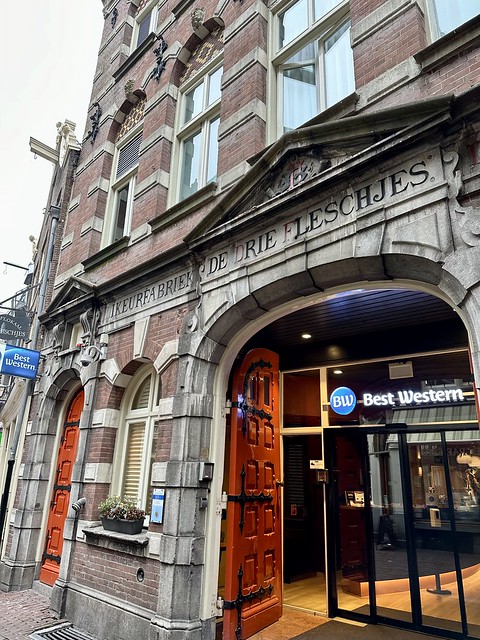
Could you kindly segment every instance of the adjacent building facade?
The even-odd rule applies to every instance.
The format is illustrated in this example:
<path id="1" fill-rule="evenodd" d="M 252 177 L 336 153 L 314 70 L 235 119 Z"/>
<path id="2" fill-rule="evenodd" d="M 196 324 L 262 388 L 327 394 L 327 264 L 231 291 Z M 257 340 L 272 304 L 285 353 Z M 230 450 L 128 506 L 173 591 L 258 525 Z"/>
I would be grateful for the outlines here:
<path id="1" fill-rule="evenodd" d="M 22 430 L 21 449 L 2 547 L 0 589 L 9 590 L 47 584 L 53 609 L 100 639 L 147 638 L 244 639 L 288 614 L 289 606 L 450 636 L 480 638 L 480 436 L 478 428 L 480 147 L 479 70 L 480 5 L 462 0 L 227 0 L 213 1 L 103 0 L 104 25 L 86 133 L 79 149 L 66 129 L 52 158 L 57 167 L 47 205 L 60 211 L 46 307 L 40 314 L 42 365 Z M 132 497 L 148 515 L 141 533 L 132 535 L 104 529 L 97 505 L 112 494 Z M 3 407 L 14 432 L 16 406 Z M 39 242 L 47 246 L 52 227 L 46 222 Z M 36 253 L 36 278 L 42 277 L 42 251 Z"/>

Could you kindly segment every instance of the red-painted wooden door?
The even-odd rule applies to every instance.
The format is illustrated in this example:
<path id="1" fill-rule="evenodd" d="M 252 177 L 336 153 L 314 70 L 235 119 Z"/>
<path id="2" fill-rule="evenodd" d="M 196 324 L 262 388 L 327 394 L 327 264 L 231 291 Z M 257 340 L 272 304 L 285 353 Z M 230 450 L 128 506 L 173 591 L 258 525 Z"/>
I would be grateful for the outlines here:
<path id="1" fill-rule="evenodd" d="M 234 375 L 231 420 L 231 435 L 227 514 L 227 536 L 223 640 L 244 640 L 280 618 L 282 614 L 282 573 L 280 479 L 279 388 L 279 361 L 276 353 L 263 349 L 256 349 L 249 352 Z"/>
<path id="2" fill-rule="evenodd" d="M 42 560 L 40 575 L 40 581 L 50 585 L 53 585 L 59 574 L 60 565 L 63 546 L 63 536 L 65 520 L 67 516 L 70 499 L 70 494 L 72 473 L 77 451 L 79 432 L 79 422 L 84 403 L 84 393 L 82 389 L 74 398 L 70 405 L 66 420 L 64 424 L 57 459 L 55 484 L 53 490 L 47 526 L 46 540 Z"/>

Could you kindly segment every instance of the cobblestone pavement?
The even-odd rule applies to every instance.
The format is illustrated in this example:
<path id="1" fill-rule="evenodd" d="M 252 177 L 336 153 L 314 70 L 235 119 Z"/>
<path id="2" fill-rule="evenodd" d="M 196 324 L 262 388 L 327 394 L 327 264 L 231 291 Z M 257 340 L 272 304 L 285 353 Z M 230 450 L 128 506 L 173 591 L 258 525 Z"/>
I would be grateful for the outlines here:
<path id="1" fill-rule="evenodd" d="M 42 629 L 59 622 L 52 614 L 49 609 L 49 598 L 32 590 L 24 590 L 26 591 L 7 592 L 9 593 L 0 592 L 0 640 L 26 640 L 35 630 Z"/>

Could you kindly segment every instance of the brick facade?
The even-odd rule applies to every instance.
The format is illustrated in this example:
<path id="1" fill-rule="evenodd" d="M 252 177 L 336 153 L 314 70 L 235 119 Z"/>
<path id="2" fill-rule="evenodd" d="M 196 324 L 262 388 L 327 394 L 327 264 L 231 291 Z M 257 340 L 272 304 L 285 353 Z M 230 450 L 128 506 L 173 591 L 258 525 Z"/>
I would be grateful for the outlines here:
<path id="1" fill-rule="evenodd" d="M 197 640 L 214 638 L 223 493 L 226 486 L 225 437 L 232 368 L 255 333 L 277 318 L 302 307 L 309 296 L 379 283 L 408 282 L 459 306 L 469 327 L 478 317 L 475 268 L 464 269 L 464 255 L 476 260 L 476 236 L 470 208 L 478 207 L 478 119 L 475 105 L 479 63 L 477 31 L 480 19 L 433 44 L 420 0 L 352 0 L 349 4 L 356 91 L 303 126 L 278 138 L 276 116 L 280 98 L 272 63 L 276 10 L 287 5 L 254 0 L 159 2 L 157 28 L 135 52 L 130 50 L 135 17 L 146 3 L 103 0 L 105 23 L 91 96 L 90 119 L 98 115 L 98 132 L 88 128 L 80 151 L 72 151 L 62 172 L 54 176 L 50 205 L 60 198 L 62 211 L 48 289 L 48 308 L 42 318 L 44 365 L 31 407 L 32 435 L 26 436 L 22 462 L 38 469 L 37 478 L 21 478 L 16 488 L 15 509 L 33 519 L 28 527 L 11 525 L 5 549 L 1 588 L 26 588 L 39 576 L 46 516 L 42 506 L 50 502 L 59 432 L 66 405 L 76 389 L 85 389 L 79 446 L 72 479 L 70 502 L 86 497 L 85 509 L 74 515 L 70 508 L 64 526 L 65 549 L 52 595 L 52 608 L 79 624 L 89 605 L 97 615 L 88 615 L 88 630 L 109 640 L 120 638 L 121 625 L 130 625 L 130 634 L 155 639 Z M 118 447 L 127 428 L 125 414 L 133 385 L 148 365 L 161 391 L 156 407 L 157 440 L 151 453 L 149 489 L 166 491 L 164 521 L 150 524 L 133 542 L 105 533 L 100 524 L 98 505 L 119 484 Z M 173 195 L 179 173 L 181 88 L 211 66 L 217 55 L 223 65 L 217 178 L 180 202 Z M 129 235 L 109 245 L 102 236 L 112 212 L 112 174 L 117 146 L 139 125 L 143 127 Z M 350 210 L 334 216 L 332 206 L 350 202 L 352 188 L 360 204 L 358 218 L 350 222 Z M 393 190 L 370 218 L 371 184 Z M 215 476 L 211 485 L 198 478 L 202 463 L 215 460 Z M 480 368 L 476 328 L 470 345 L 475 376 Z M 81 323 L 81 345 L 69 344 L 70 332 Z M 38 254 L 49 237 L 44 225 Z M 428 174 L 428 196 L 421 190 Z"/>

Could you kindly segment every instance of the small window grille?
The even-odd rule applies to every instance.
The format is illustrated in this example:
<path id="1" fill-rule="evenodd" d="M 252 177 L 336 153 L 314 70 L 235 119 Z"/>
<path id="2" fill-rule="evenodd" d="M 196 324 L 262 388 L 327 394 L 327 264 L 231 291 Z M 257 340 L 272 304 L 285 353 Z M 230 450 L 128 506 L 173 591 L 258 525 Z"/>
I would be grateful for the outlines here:
<path id="1" fill-rule="evenodd" d="M 120 149 L 118 159 L 116 174 L 116 180 L 137 164 L 139 159 L 139 151 L 142 138 L 142 132 L 134 138 Z"/>

